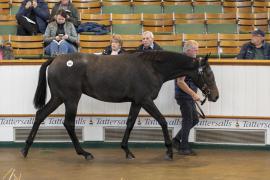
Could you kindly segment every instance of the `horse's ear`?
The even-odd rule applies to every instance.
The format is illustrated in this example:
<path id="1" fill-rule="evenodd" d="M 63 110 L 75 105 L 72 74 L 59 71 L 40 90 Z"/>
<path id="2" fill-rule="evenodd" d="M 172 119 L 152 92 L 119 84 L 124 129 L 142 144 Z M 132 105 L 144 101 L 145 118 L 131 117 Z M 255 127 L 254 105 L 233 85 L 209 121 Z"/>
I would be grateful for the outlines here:
<path id="1" fill-rule="evenodd" d="M 205 60 L 208 61 L 209 56 L 210 58 L 211 52 L 207 54 L 206 53 Z"/>

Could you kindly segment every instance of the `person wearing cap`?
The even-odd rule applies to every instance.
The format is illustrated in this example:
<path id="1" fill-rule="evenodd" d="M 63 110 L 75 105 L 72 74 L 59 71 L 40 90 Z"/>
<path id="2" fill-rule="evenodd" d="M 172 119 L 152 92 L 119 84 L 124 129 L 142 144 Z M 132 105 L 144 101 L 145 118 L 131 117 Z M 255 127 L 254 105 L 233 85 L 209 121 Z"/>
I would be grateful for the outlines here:
<path id="1" fill-rule="evenodd" d="M 142 44 L 136 49 L 139 51 L 154 50 L 164 50 L 155 42 L 154 41 L 154 36 L 152 32 L 150 31 L 145 31 L 142 35 Z"/>
<path id="2" fill-rule="evenodd" d="M 119 35 L 115 35 L 117 34 L 113 35 L 111 41 L 110 40 L 110 45 L 105 48 L 102 53 L 104 55 L 117 55 L 122 53 L 126 51 L 122 48 L 123 42 L 121 39 L 121 36 Z"/>
<path id="3" fill-rule="evenodd" d="M 265 34 L 262 30 L 258 29 L 256 30 L 255 30 L 250 34 L 252 34 L 251 41 L 247 43 L 244 44 L 241 49 L 239 55 L 238 53 L 237 59 L 270 59 L 270 44 L 266 42 L 265 41 Z"/>

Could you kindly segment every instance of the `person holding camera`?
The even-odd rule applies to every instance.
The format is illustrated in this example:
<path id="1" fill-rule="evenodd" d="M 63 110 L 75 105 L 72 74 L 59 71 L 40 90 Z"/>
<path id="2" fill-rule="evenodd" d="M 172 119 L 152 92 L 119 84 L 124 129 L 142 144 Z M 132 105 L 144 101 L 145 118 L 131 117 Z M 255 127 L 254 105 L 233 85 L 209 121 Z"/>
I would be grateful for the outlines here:
<path id="1" fill-rule="evenodd" d="M 55 5 L 52 9 L 50 17 L 50 21 L 54 21 L 56 18 L 56 14 L 58 10 L 63 9 L 67 12 L 67 21 L 68 21 L 72 22 L 75 27 L 77 28 L 80 24 L 79 18 L 79 14 L 77 8 L 69 1 L 71 0 L 60 0 L 59 2 L 55 4 Z"/>
<path id="2" fill-rule="evenodd" d="M 47 20 L 49 20 L 49 11 L 47 3 L 43 0 L 24 0 L 21 5 L 16 15 L 17 23 L 18 21 L 17 31 L 17 35 L 21 35 L 25 36 L 30 35 L 35 35 L 39 33 L 44 33 L 47 25 Z"/>
<path id="3" fill-rule="evenodd" d="M 71 22 L 66 21 L 67 15 L 66 11 L 62 9 L 61 9 L 57 11 L 56 16 L 56 20 L 48 24 L 48 25 L 45 32 L 44 38 L 44 42 L 46 46 L 45 49 L 45 54 L 52 56 L 57 56 L 55 55 L 63 54 L 72 53 L 77 51 L 76 47 L 78 42 L 78 35 L 74 26 Z"/>

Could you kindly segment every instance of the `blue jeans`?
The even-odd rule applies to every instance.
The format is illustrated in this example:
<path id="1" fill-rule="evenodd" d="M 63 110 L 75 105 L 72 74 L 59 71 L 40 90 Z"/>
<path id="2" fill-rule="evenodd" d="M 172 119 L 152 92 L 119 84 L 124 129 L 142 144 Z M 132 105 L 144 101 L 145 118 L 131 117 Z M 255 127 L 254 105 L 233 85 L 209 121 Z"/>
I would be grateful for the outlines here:
<path id="1" fill-rule="evenodd" d="M 176 139 L 181 141 L 181 149 L 190 149 L 188 140 L 190 131 L 199 121 L 199 120 L 195 104 L 196 103 L 192 100 L 186 100 L 182 99 L 177 101 L 177 102 L 180 106 L 180 110 L 182 115 L 182 127 L 175 137 Z"/>
<path id="2" fill-rule="evenodd" d="M 58 44 L 54 41 L 52 41 L 49 45 L 45 47 L 45 54 L 53 56 L 60 54 L 62 54 L 73 53 L 77 51 L 75 47 L 75 46 L 68 42 L 64 40 L 64 41 L 59 44 Z"/>

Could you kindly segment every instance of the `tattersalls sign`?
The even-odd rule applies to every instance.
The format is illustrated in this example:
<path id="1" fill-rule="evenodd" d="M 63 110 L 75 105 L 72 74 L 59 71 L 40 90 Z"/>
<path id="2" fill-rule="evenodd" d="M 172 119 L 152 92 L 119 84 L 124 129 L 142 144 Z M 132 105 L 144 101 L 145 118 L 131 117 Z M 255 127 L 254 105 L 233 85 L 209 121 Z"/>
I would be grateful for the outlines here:
<path id="1" fill-rule="evenodd" d="M 231 128 L 252 129 L 270 129 L 270 120 L 242 119 L 236 119 L 214 118 L 208 118 L 206 119 L 201 119 L 198 124 L 196 128 L 220 128 L 224 129 L 228 128 L 233 129 Z M 126 122 L 127 118 L 125 117 L 107 117 L 77 116 L 76 121 L 76 126 L 126 126 Z M 34 117 L 0 117 L 0 127 L 31 127 L 34 122 Z M 135 126 L 148 127 L 159 127 L 158 122 L 151 117 L 138 117 Z M 54 126 L 63 126 L 64 117 L 48 117 L 41 125 L 47 127 Z M 169 127 L 177 127 L 181 126 L 181 118 L 173 117 L 167 117 L 166 120 Z"/>

